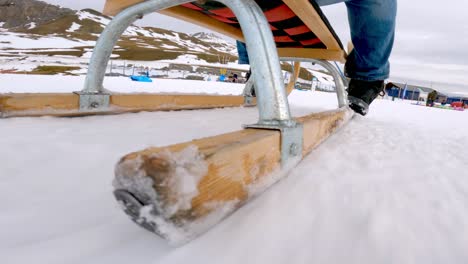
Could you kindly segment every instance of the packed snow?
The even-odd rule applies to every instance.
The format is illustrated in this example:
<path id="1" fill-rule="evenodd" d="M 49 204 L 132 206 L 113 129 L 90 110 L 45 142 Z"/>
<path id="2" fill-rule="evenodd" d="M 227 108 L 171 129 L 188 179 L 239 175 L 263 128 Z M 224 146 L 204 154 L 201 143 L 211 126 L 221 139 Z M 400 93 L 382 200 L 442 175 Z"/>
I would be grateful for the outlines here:
<path id="1" fill-rule="evenodd" d="M 181 247 L 170 247 L 166 242 L 131 222 L 119 207 L 112 195 L 115 163 L 125 154 L 151 146 L 162 146 L 238 130 L 242 125 L 255 122 L 258 116 L 256 108 L 234 108 L 210 110 L 143 113 L 77 118 L 13 118 L 0 120 L 0 200 L 0 253 L 3 263 L 98 263 L 237 263 L 452 263 L 468 263 L 468 225 L 468 111 L 463 112 L 417 106 L 404 101 L 376 100 L 366 117 L 358 116 L 309 155 L 284 179 L 199 238 Z M 83 78 L 61 76 L 43 77 L 41 81 L 32 76 L 23 76 L 25 82 L 12 85 L 1 74 L 0 88 L 18 92 L 48 86 L 55 93 L 60 87 L 65 92 L 81 87 Z M 329 93 L 295 91 L 289 97 L 294 116 L 336 108 L 336 95 Z M 188 89 L 220 93 L 226 88 L 219 83 L 211 82 L 154 80 L 155 89 L 184 92 Z M 239 85 L 227 84 L 226 89 L 239 90 Z M 128 88 L 129 93 L 137 88 Z"/>
<path id="2" fill-rule="evenodd" d="M 26 25 L 28 29 L 33 29 L 37 26 L 35 22 L 30 22 L 32 23 L 29 23 Z"/>
<path id="3" fill-rule="evenodd" d="M 94 46 L 96 42 L 90 41 L 83 41 L 71 40 L 59 37 L 49 36 L 40 36 L 38 35 L 31 39 L 31 35 L 19 33 L 8 32 L 8 34 L 2 33 L 0 35 L 0 50 L 5 49 L 35 49 L 52 48 L 56 49 L 59 48 L 73 48 L 79 46 Z"/>
<path id="4" fill-rule="evenodd" d="M 177 59 L 171 60 L 164 60 L 158 61 L 159 63 L 163 62 L 168 63 L 173 63 L 189 65 L 204 66 L 223 68 L 237 69 L 247 71 L 250 69 L 250 65 L 246 64 L 238 64 L 237 61 L 230 62 L 223 64 L 225 63 L 209 63 L 205 60 L 199 58 L 195 55 L 191 54 L 184 54 L 186 55 L 181 55 L 176 58 Z"/>
<path id="5" fill-rule="evenodd" d="M 211 84 L 208 82 L 195 82 L 188 80 L 156 79 L 151 83 L 137 82 L 132 81 L 127 77 L 108 77 L 104 79 L 104 87 L 111 91 L 119 93 L 170 93 L 193 94 L 240 95 L 245 87 L 241 84 L 235 84 L 222 82 L 218 82 Z M 5 74 L 0 74 L 0 93 L 62 93 L 68 93 L 82 90 L 86 76 L 71 76 L 57 75 L 53 76 L 33 75 Z"/>
<path id="6" fill-rule="evenodd" d="M 87 19 L 95 21 L 103 25 L 107 25 L 111 20 L 107 18 L 102 16 L 98 16 L 89 12 L 85 11 L 82 10 L 77 13 L 78 14 L 78 18 L 79 20 L 83 20 Z"/>
<path id="7" fill-rule="evenodd" d="M 65 31 L 68 32 L 74 32 L 78 30 L 81 26 L 81 25 L 74 22 L 73 22 L 69 29 Z"/>

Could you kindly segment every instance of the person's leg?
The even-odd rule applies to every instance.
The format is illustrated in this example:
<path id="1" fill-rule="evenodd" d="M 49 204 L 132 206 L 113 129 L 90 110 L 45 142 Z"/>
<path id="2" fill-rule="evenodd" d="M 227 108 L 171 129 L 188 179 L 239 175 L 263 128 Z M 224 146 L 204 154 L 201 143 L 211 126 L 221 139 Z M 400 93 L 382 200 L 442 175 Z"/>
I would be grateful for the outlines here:
<path id="1" fill-rule="evenodd" d="M 345 65 L 345 75 L 351 79 L 348 89 L 348 98 L 350 102 L 350 107 L 357 112 L 363 115 L 367 114 L 369 105 L 378 95 L 384 88 L 384 80 L 389 77 L 390 66 L 388 60 L 393 46 L 396 16 L 397 0 L 344 0 L 347 8 L 352 41 L 354 48 L 347 57 L 347 61 Z M 315 0 L 320 5 L 325 5 L 343 2 L 339 0 Z"/>
<path id="2" fill-rule="evenodd" d="M 239 59 L 238 60 L 238 64 L 250 64 L 249 61 L 249 59 L 247 51 L 246 44 L 240 41 L 236 41 L 238 54 Z"/>
<path id="3" fill-rule="evenodd" d="M 238 54 L 239 59 L 238 60 L 238 64 L 250 64 L 248 55 L 246 45 L 245 43 L 240 41 L 236 41 Z M 252 84 L 251 90 L 247 92 L 245 90 L 244 93 L 245 93 L 249 95 L 249 96 L 256 97 L 256 93 L 255 88 Z M 247 84 L 247 82 L 250 78 L 252 73 L 251 70 L 250 68 L 246 75 L 246 79 L 245 81 Z"/>
<path id="4" fill-rule="evenodd" d="M 384 80 L 388 78 L 390 70 L 389 57 L 393 46 L 397 4 L 396 0 L 348 0 L 345 2 L 347 7 L 352 41 L 354 48 L 350 53 L 345 64 L 345 73 L 347 77 L 351 78 L 348 88 L 348 98 L 350 107 L 356 112 L 362 115 L 366 115 L 370 105 L 384 89 Z"/>
<path id="5" fill-rule="evenodd" d="M 366 81 L 386 80 L 389 76 L 390 66 L 388 60 L 393 46 L 397 4 L 396 0 L 349 0 L 345 2 L 347 7 L 352 42 L 354 46 L 353 50 L 349 55 L 345 67 L 345 72 L 348 78 L 359 80 Z"/>

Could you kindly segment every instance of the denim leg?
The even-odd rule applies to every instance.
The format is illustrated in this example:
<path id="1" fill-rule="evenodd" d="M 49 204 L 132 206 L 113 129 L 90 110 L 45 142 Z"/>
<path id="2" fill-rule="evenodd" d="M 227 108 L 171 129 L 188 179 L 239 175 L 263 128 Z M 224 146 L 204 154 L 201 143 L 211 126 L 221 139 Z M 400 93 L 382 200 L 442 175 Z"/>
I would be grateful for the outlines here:
<path id="1" fill-rule="evenodd" d="M 246 44 L 242 42 L 238 41 L 236 41 L 238 54 L 239 60 L 238 59 L 238 64 L 250 64 L 249 61 L 249 59 L 247 51 Z"/>
<path id="2" fill-rule="evenodd" d="M 388 60 L 393 46 L 397 5 L 397 0 L 350 0 L 345 2 L 348 12 L 348 17 L 351 33 L 351 37 L 354 47 L 353 51 L 349 55 L 345 67 L 345 73 L 348 78 L 368 81 L 383 80 L 389 78 L 390 65 Z"/>

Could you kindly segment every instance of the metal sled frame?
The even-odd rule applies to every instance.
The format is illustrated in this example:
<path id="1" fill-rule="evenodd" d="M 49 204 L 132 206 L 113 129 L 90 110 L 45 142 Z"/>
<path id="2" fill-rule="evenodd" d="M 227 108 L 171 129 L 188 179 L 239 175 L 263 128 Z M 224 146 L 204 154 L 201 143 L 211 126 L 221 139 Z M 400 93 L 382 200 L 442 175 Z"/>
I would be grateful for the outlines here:
<path id="1" fill-rule="evenodd" d="M 246 89 L 246 95 L 252 85 L 256 87 L 257 103 L 260 117 L 256 124 L 246 125 L 244 130 L 165 147 L 151 148 L 129 154 L 122 158 L 116 166 L 114 186 L 116 199 L 123 205 L 124 210 L 135 223 L 174 243 L 184 243 L 196 237 L 224 218 L 285 175 L 288 170 L 293 168 L 301 159 L 349 120 L 354 113 L 348 109 L 344 81 L 337 69 L 328 62 L 320 59 L 304 58 L 291 56 L 282 59 L 296 62 L 293 81 L 298 75 L 300 61 L 309 61 L 323 65 L 335 78 L 339 109 L 331 111 L 319 113 L 297 118 L 291 117 L 287 96 L 288 92 L 284 87 L 280 65 L 280 61 L 269 25 L 260 7 L 252 0 L 217 0 L 231 9 L 240 23 L 249 54 L 253 77 Z M 101 35 L 93 53 L 84 89 L 81 93 L 80 107 L 85 110 L 97 105 L 107 104 L 107 93 L 103 87 L 104 72 L 113 48 L 119 37 L 131 23 L 149 13 L 191 2 L 186 0 L 149 0 L 129 7 L 118 14 Z M 192 182 L 192 189 L 187 192 L 187 184 L 180 181 Z M 181 189 L 180 184 L 186 186 Z"/>
<path id="2" fill-rule="evenodd" d="M 86 80 L 85 88 L 81 91 L 74 93 L 50 93 L 0 94 L 0 117 L 35 116 L 41 116 L 45 115 L 70 117 L 91 115 L 116 114 L 130 112 L 201 109 L 225 107 L 231 107 L 256 104 L 256 100 L 247 93 L 241 96 L 180 95 L 176 94 L 113 94 L 105 90 L 102 85 L 106 65 L 109 60 L 107 56 L 124 30 L 133 22 L 148 13 L 156 11 L 192 22 L 218 31 L 222 33 L 245 41 L 245 37 L 240 29 L 229 27 L 215 20 L 205 17 L 197 12 L 180 9 L 179 3 L 186 3 L 190 1 L 183 1 L 160 2 L 157 8 L 154 1 L 148 1 L 132 6 L 130 6 L 143 0 L 107 0 L 105 13 L 118 13 L 122 7 L 129 7 L 116 17 L 99 39 L 93 56 Z M 311 29 L 316 30 L 319 37 L 324 40 L 328 48 L 315 50 L 311 49 L 283 48 L 276 49 L 281 56 L 310 59 L 311 58 L 344 61 L 345 53 L 329 33 L 326 26 L 317 16 L 310 16 L 315 10 L 309 5 L 304 5 L 306 0 L 293 1 L 289 0 L 283 0 Z M 292 78 L 286 90 L 286 94 L 290 93 L 294 87 L 297 75 Z M 271 96 L 278 97 L 272 101 L 279 100 L 285 101 L 283 97 L 268 93 L 263 100 L 268 102 Z M 266 109 L 260 113 L 269 112 L 273 109 Z M 281 84 L 275 81 L 275 89 Z M 337 82 L 338 93 L 342 90 Z M 299 69 L 300 65 L 297 61 L 295 68 Z M 247 86 L 247 88 L 254 84 L 252 80 Z M 254 39 L 262 37 L 253 35 Z M 116 5 L 108 4 L 117 1 Z M 282 109 L 281 112 L 287 112 L 287 109 Z M 285 113 L 277 113 L 284 117 Z M 340 101 L 340 106 L 345 104 Z M 245 35 L 249 34 L 246 30 Z"/>

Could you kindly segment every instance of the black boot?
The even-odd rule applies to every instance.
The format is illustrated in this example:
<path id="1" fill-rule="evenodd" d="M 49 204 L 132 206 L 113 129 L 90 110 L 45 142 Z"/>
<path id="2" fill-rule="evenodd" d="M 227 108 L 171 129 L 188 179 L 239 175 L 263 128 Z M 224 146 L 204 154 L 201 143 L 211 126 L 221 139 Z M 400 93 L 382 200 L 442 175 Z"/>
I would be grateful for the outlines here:
<path id="1" fill-rule="evenodd" d="M 384 80 L 372 81 L 366 81 L 351 79 L 348 88 L 348 95 L 349 105 L 351 109 L 360 114 L 364 116 L 368 113 L 369 106 L 372 102 L 384 89 Z"/>
<path id="2" fill-rule="evenodd" d="M 250 92 L 250 96 L 255 97 L 256 97 L 256 93 L 255 88 L 252 84 L 252 88 Z M 250 68 L 249 70 L 246 74 L 246 84 L 247 82 L 250 78 L 252 73 Z"/>

